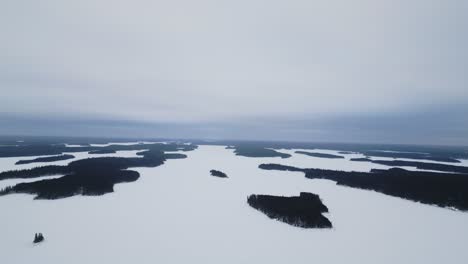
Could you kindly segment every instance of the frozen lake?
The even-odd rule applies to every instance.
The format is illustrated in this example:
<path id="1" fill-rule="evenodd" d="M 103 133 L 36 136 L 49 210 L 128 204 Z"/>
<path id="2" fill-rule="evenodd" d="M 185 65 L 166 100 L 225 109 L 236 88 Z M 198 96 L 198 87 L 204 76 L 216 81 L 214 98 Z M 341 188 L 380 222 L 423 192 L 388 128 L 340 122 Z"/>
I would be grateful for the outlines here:
<path id="1" fill-rule="evenodd" d="M 296 150 L 280 150 L 293 155 L 290 159 L 272 158 L 250 158 L 233 155 L 233 150 L 218 146 L 200 146 L 197 150 L 185 153 L 188 159 L 170 160 L 160 167 L 135 169 L 142 175 L 137 182 L 115 185 L 115 192 L 98 197 L 80 196 L 57 200 L 34 200 L 32 195 L 17 194 L 0 197 L 0 210 L 5 213 L 1 220 L 0 250 L 3 263 L 186 263 L 380 263 L 466 263 L 468 256 L 465 246 L 468 242 L 468 214 L 404 200 L 373 192 L 337 186 L 331 181 L 306 179 L 303 173 L 259 170 L 258 165 L 262 163 L 276 163 L 306 168 L 367 171 L 371 168 L 389 168 L 381 165 L 362 162 L 350 162 L 348 158 L 339 160 L 317 158 L 292 153 Z M 331 212 L 325 216 L 333 223 L 334 228 L 329 230 L 303 229 L 270 219 L 247 205 L 246 200 L 249 194 L 263 194 L 296 196 L 301 192 L 317 193 Z M 22 158 L 0 159 L 1 171 L 20 166 L 10 165 Z M 120 152 L 109 155 L 95 155 L 71 153 L 77 157 L 135 155 L 136 152 Z M 36 232 L 43 232 L 46 241 L 38 245 L 31 244 L 33 237 Z M 227 172 L 228 180 L 210 176 L 211 168 Z M 68 164 L 69 160 L 48 164 Z M 40 164 L 27 164 L 32 167 Z"/>

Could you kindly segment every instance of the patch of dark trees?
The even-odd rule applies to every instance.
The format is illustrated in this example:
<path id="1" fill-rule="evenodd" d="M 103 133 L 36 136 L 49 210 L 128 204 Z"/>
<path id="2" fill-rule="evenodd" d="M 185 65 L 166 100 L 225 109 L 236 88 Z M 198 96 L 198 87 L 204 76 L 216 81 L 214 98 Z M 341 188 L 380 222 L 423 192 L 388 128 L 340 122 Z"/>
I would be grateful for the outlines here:
<path id="1" fill-rule="evenodd" d="M 306 155 L 308 156 L 321 158 L 338 159 L 342 159 L 345 157 L 343 156 L 338 155 L 323 153 L 312 152 L 302 151 L 295 151 L 295 153 L 300 154 Z"/>
<path id="2" fill-rule="evenodd" d="M 124 158 L 126 157 L 105 157 L 91 158 L 74 161 L 65 166 L 47 166 L 24 170 L 9 171 L 0 173 L 0 179 L 23 178 L 32 178 L 50 175 L 67 174 L 59 178 L 38 180 L 34 182 L 22 183 L 7 187 L 0 191 L 0 195 L 5 195 L 15 193 L 21 193 L 34 194 L 36 199 L 58 199 L 78 195 L 102 195 L 106 193 L 113 192 L 115 184 L 119 183 L 136 181 L 139 177 L 139 173 L 128 169 L 139 167 L 155 167 L 161 165 L 168 159 L 186 158 L 184 154 L 165 153 L 160 150 L 153 149 L 137 153 L 140 157 Z"/>
<path id="3" fill-rule="evenodd" d="M 110 149 L 100 149 L 102 150 L 97 150 L 89 151 L 88 154 L 112 154 L 116 153 L 116 150 Z"/>
<path id="4" fill-rule="evenodd" d="M 44 237 L 42 233 L 36 233 L 34 238 L 33 243 L 39 243 L 44 241 Z"/>
<path id="5" fill-rule="evenodd" d="M 468 167 L 452 165 L 436 163 L 424 162 L 413 161 L 393 160 L 374 160 L 367 158 L 358 158 L 354 159 L 351 159 L 351 161 L 365 161 L 392 167 L 399 166 L 416 167 L 417 169 L 430 170 L 441 171 L 445 172 L 468 173 Z"/>
<path id="6" fill-rule="evenodd" d="M 369 172 L 351 172 L 331 170 L 313 169 L 305 169 L 275 164 L 262 164 L 258 167 L 265 170 L 297 171 L 305 173 L 305 177 L 311 179 L 326 179 L 334 181 L 339 185 L 363 189 L 372 190 L 389 195 L 406 199 L 427 204 L 436 205 L 442 207 L 454 208 L 464 211 L 468 211 L 468 177 L 464 174 L 455 174 L 431 172 L 414 171 L 410 171 L 398 168 L 393 168 L 386 170 L 382 170 L 374 169 Z"/>
<path id="7" fill-rule="evenodd" d="M 45 157 L 41 157 L 33 159 L 27 160 L 20 160 L 15 163 L 17 165 L 28 164 L 32 163 L 49 162 L 61 161 L 64 160 L 73 159 L 76 157 L 74 156 L 69 154 L 65 154 L 63 155 L 51 156 Z"/>
<path id="8" fill-rule="evenodd" d="M 328 208 L 323 203 L 318 195 L 311 193 L 301 192 L 299 196 L 289 197 L 266 195 L 250 195 L 247 200 L 248 204 L 252 207 L 262 212 L 270 218 L 278 220 L 294 226 L 305 228 L 332 228 L 332 223 L 322 213 L 328 212 Z"/>
<path id="9" fill-rule="evenodd" d="M 228 178 L 228 177 L 224 172 L 217 170 L 210 170 L 210 174 L 213 176 L 223 178 Z"/>

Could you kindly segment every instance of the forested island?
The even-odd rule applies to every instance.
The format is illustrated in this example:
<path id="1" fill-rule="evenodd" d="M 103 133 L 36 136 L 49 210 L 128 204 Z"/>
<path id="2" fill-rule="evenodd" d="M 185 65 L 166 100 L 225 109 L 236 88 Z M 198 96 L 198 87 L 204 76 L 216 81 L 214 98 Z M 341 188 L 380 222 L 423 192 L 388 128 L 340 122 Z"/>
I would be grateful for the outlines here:
<path id="1" fill-rule="evenodd" d="M 344 159 L 344 156 L 337 155 L 324 153 L 313 152 L 301 151 L 295 151 L 295 153 L 300 154 L 306 155 L 308 156 L 321 158 L 338 159 Z"/>
<path id="2" fill-rule="evenodd" d="M 291 155 L 286 153 L 282 153 L 277 151 L 273 149 L 265 148 L 252 145 L 237 145 L 233 147 L 229 147 L 227 148 L 232 148 L 234 149 L 234 153 L 239 156 L 250 157 L 276 157 L 287 158 L 291 157 Z"/>
<path id="3" fill-rule="evenodd" d="M 247 200 L 248 204 L 252 207 L 266 214 L 269 218 L 278 220 L 294 226 L 305 228 L 332 228 L 332 223 L 322 213 L 328 212 L 328 208 L 324 205 L 318 195 L 311 193 L 301 192 L 299 196 L 289 197 L 266 195 L 250 195 Z"/>
<path id="4" fill-rule="evenodd" d="M 351 158 L 350 161 L 366 162 L 372 162 L 372 159 L 368 158 Z"/>
<path id="5" fill-rule="evenodd" d="M 224 172 L 217 170 L 210 170 L 210 174 L 213 176 L 221 178 L 228 178 L 228 177 Z"/>
<path id="6" fill-rule="evenodd" d="M 374 169 L 369 172 L 352 172 L 317 169 L 305 169 L 277 164 L 261 164 L 258 168 L 266 170 L 297 171 L 305 173 L 305 177 L 311 179 L 324 179 L 333 180 L 339 185 L 363 189 L 372 190 L 389 195 L 427 204 L 436 205 L 441 207 L 454 208 L 464 211 L 468 211 L 468 177 L 464 174 L 453 174 L 432 172 L 410 171 L 398 168 L 393 168 L 386 170 L 380 170 Z"/>
<path id="7" fill-rule="evenodd" d="M 65 155 L 60 155 L 44 157 L 39 157 L 34 159 L 26 160 L 20 160 L 15 163 L 17 165 L 28 164 L 33 163 L 48 162 L 52 162 L 65 160 L 74 159 L 75 157 L 75 156 L 68 154 L 63 154 Z"/>
<path id="8" fill-rule="evenodd" d="M 7 187 L 0 191 L 0 195 L 5 195 L 15 193 L 19 193 L 36 194 L 35 199 L 58 199 L 76 195 L 101 195 L 106 193 L 113 192 L 113 185 L 117 183 L 136 181 L 139 177 L 139 172 L 127 169 L 138 167 L 155 167 L 163 164 L 166 159 L 186 158 L 184 154 L 166 153 L 154 146 L 153 148 L 136 154 L 142 157 L 124 158 L 126 157 L 107 157 L 91 158 L 74 161 L 65 166 L 59 166 L 55 165 L 38 167 L 32 169 L 9 171 L 0 173 L 0 180 L 18 178 L 32 178 L 53 175 L 66 174 L 59 178 L 38 180 L 34 182 L 20 183 L 13 186 Z"/>
<path id="9" fill-rule="evenodd" d="M 33 243 L 36 244 L 44 241 L 44 237 L 42 233 L 36 233 L 34 237 Z"/>

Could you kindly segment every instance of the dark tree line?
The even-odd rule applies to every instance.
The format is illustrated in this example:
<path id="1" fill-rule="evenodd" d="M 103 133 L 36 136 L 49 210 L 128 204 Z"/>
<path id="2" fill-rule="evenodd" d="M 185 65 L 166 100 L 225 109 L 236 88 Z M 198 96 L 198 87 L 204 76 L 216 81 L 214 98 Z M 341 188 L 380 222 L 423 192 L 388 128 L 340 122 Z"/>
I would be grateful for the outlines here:
<path id="1" fill-rule="evenodd" d="M 53 156 L 45 157 L 41 157 L 29 160 L 20 160 L 14 164 L 18 165 L 32 163 L 47 162 L 52 162 L 66 160 L 75 158 L 75 156 L 67 154 L 62 155 Z"/>

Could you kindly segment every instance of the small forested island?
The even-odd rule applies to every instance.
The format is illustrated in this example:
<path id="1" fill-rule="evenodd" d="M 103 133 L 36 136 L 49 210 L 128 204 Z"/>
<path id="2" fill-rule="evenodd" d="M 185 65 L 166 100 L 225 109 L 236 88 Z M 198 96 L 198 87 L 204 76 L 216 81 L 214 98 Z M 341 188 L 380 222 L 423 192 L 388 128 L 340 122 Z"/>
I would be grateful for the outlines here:
<path id="1" fill-rule="evenodd" d="M 112 149 L 100 149 L 102 150 L 97 150 L 89 151 L 88 154 L 112 154 L 116 153 L 116 150 Z"/>
<path id="2" fill-rule="evenodd" d="M 225 173 L 218 170 L 210 170 L 210 174 L 213 176 L 221 178 L 228 178 L 228 177 Z"/>
<path id="3" fill-rule="evenodd" d="M 309 156 L 321 158 L 338 159 L 342 159 L 345 157 L 343 156 L 338 155 L 323 153 L 312 152 L 302 151 L 295 151 L 295 153 L 300 154 L 306 155 Z"/>
<path id="4" fill-rule="evenodd" d="M 234 153 L 239 156 L 250 157 L 276 157 L 287 158 L 291 157 L 291 155 L 286 153 L 282 153 L 272 149 L 261 147 L 254 145 L 236 145 L 233 147 L 228 147 L 228 149 L 234 149 Z"/>
<path id="5" fill-rule="evenodd" d="M 159 146 L 154 146 L 148 150 L 137 153 L 138 157 L 124 158 L 126 157 L 107 157 L 91 158 L 74 161 L 65 166 L 52 165 L 48 166 L 38 167 L 31 169 L 8 171 L 0 173 L 0 180 L 19 178 L 33 178 L 51 175 L 55 175 L 66 174 L 59 178 L 47 179 L 31 182 L 21 183 L 7 187 L 0 191 L 0 195 L 5 195 L 15 193 L 19 193 L 36 194 L 35 199 L 58 199 L 78 195 L 101 195 L 106 193 L 113 192 L 114 184 L 119 183 L 136 181 L 139 177 L 139 172 L 127 169 L 138 167 L 155 167 L 161 165 L 168 159 L 173 159 L 186 158 L 186 155 L 177 153 L 165 153 L 160 149 L 168 150 L 167 146 L 159 148 Z M 188 146 L 183 149 L 190 150 L 196 148 L 193 146 Z M 172 146 L 175 149 L 182 146 Z"/>
<path id="6" fill-rule="evenodd" d="M 61 161 L 63 160 L 74 159 L 75 157 L 75 156 L 68 154 L 63 154 L 65 155 L 60 155 L 44 157 L 39 157 L 34 159 L 26 160 L 20 160 L 15 163 L 17 165 L 28 164 L 32 163 L 49 162 Z"/>
<path id="7" fill-rule="evenodd" d="M 299 196 L 289 197 L 266 195 L 250 195 L 247 200 L 248 204 L 252 207 L 266 214 L 269 218 L 278 220 L 294 226 L 305 228 L 331 228 L 332 224 L 329 219 L 321 214 L 328 212 L 328 208 L 324 205 L 318 195 L 311 193 L 301 192 Z"/>
<path id="8" fill-rule="evenodd" d="M 304 172 L 306 178 L 313 179 L 324 179 L 333 180 L 339 185 L 362 189 L 372 190 L 389 195 L 427 204 L 441 206 L 439 207 L 454 208 L 463 211 L 468 211 L 468 178 L 466 174 L 457 174 L 417 171 L 410 171 L 398 168 L 393 168 L 386 170 L 371 169 L 371 172 L 352 172 L 330 170 L 316 169 L 309 168 L 305 169 L 277 164 L 261 164 L 258 168 L 266 170 L 297 171 Z"/>
<path id="9" fill-rule="evenodd" d="M 42 233 L 36 233 L 34 238 L 33 243 L 36 244 L 44 241 L 44 237 Z"/>

